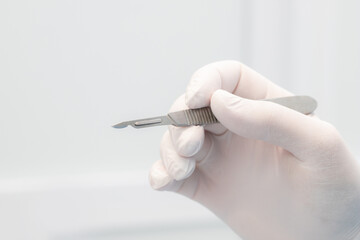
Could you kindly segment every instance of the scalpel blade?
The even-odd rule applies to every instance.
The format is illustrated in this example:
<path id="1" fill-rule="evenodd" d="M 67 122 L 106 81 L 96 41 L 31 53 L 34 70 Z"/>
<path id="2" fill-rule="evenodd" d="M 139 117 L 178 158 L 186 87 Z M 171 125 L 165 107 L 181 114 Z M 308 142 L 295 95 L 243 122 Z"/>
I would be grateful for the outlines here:
<path id="1" fill-rule="evenodd" d="M 122 122 L 113 126 L 115 128 L 124 128 L 130 125 L 135 128 L 142 128 L 154 126 L 167 125 L 171 124 L 170 120 L 169 120 L 168 116 L 158 116 L 160 117 L 156 117 L 143 119 L 134 120 L 130 121 Z"/>

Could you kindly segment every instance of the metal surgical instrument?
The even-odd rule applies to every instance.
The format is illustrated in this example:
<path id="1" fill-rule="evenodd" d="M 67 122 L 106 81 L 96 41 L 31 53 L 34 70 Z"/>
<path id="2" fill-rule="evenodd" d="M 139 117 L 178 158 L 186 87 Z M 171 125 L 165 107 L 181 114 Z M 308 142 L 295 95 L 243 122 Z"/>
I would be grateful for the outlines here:
<path id="1" fill-rule="evenodd" d="M 141 128 L 164 125 L 173 125 L 179 127 L 183 127 L 195 125 L 205 125 L 209 124 L 218 123 L 218 121 L 215 116 L 212 112 L 210 107 L 205 107 L 201 108 L 195 109 L 190 109 L 168 113 L 167 115 L 156 117 L 135 120 L 122 122 L 113 126 L 115 128 L 124 128 L 129 125 L 135 128 Z M 309 114 L 313 112 L 316 108 L 317 104 L 316 100 L 311 97 L 307 96 L 288 96 L 290 97 L 285 97 L 269 99 L 263 99 L 258 101 L 266 101 L 276 103 L 294 110 L 304 114 Z"/>

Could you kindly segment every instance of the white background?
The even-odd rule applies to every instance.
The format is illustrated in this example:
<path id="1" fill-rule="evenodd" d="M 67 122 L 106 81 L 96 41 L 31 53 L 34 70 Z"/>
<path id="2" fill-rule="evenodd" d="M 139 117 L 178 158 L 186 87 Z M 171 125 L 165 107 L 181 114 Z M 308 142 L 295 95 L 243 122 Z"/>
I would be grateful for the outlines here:
<path id="1" fill-rule="evenodd" d="M 318 115 L 336 126 L 355 155 L 360 156 L 359 142 L 360 102 L 359 92 L 360 64 L 360 3 L 356 1 L 294 1 L 267 0 L 244 1 L 229 0 L 217 1 L 147 1 L 143 0 L 127 1 L 49 1 L 1 0 L 0 8 L 0 238 L 13 239 L 127 239 L 173 238 L 198 238 L 217 239 L 221 236 L 230 239 L 237 239 L 232 232 L 203 207 L 175 194 L 153 192 L 147 184 L 147 171 L 158 157 L 159 143 L 165 127 L 138 130 L 132 129 L 116 130 L 109 127 L 120 121 L 164 114 L 176 98 L 183 93 L 192 73 L 204 64 L 223 59 L 235 59 L 243 62 L 282 86 L 297 94 L 308 94 L 319 100 Z"/>

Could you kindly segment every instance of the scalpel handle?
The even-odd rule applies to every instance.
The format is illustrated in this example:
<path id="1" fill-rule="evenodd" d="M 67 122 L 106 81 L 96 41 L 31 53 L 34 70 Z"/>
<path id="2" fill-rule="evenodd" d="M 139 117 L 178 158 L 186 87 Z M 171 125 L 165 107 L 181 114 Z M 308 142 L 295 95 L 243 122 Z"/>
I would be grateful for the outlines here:
<path id="1" fill-rule="evenodd" d="M 164 125 L 169 125 L 169 124 L 180 127 L 190 126 L 197 125 L 204 125 L 216 123 L 218 122 L 210 107 L 205 107 L 203 108 L 194 109 L 190 109 L 174 112 L 168 113 L 167 115 L 163 116 L 141 119 L 130 121 L 122 122 L 113 126 L 113 127 L 118 128 L 123 128 L 130 125 L 135 128 L 141 128 Z M 264 99 L 259 101 L 267 101 L 275 103 L 289 108 L 304 114 L 309 114 L 313 112 L 316 108 L 317 104 L 316 100 L 308 96 L 288 96 L 290 97 L 285 97 L 270 99 Z"/>
<path id="2" fill-rule="evenodd" d="M 215 116 L 212 112 L 210 107 L 205 107 L 203 108 L 193 109 L 189 109 L 181 111 L 169 113 L 168 116 L 171 124 L 179 127 L 183 126 L 202 125 L 217 123 L 218 121 Z M 317 104 L 316 100 L 308 96 L 288 96 L 290 97 L 285 97 L 270 99 L 265 99 L 260 101 L 274 102 L 278 104 L 289 108 L 304 114 L 309 114 L 313 112 L 316 108 Z"/>

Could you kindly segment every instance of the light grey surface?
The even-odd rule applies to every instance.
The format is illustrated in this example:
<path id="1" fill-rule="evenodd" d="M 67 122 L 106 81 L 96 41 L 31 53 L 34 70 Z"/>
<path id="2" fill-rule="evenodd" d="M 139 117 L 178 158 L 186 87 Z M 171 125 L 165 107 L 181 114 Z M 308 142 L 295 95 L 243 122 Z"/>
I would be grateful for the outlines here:
<path id="1" fill-rule="evenodd" d="M 193 71 L 205 64 L 222 59 L 240 59 L 240 24 L 239 19 L 241 9 L 237 0 L 213 1 L 169 1 L 163 0 L 145 1 L 141 0 L 129 1 L 108 0 L 104 1 L 54 1 L 38 0 L 34 1 L 4 0 L 0 2 L 0 115 L 0 164 L 0 178 L 105 171 L 128 171 L 142 169 L 149 169 L 153 162 L 159 158 L 159 144 L 165 128 L 148 129 L 141 133 L 126 130 L 121 133 L 110 127 L 115 123 L 124 119 L 133 119 L 166 113 L 175 99 L 184 92 Z M 137 151 L 139 145 L 143 146 L 141 152 Z"/>
<path id="2" fill-rule="evenodd" d="M 77 239 L 81 240 L 108 239 L 163 239 L 167 237 L 174 239 L 180 239 L 186 236 L 187 239 L 196 240 L 200 236 L 207 239 L 215 239 L 221 235 L 230 239 L 236 239 L 235 233 L 212 213 L 196 202 L 190 201 L 183 196 L 169 192 L 157 192 L 148 187 L 146 172 L 140 172 L 112 173 L 80 174 L 46 177 L 19 178 L 15 179 L 0 180 L 0 239 L 15 240 L 72 240 Z"/>
<path id="3" fill-rule="evenodd" d="M 132 240 L 166 240 L 170 239 L 175 240 L 184 240 L 182 239 L 195 240 L 201 239 L 214 240 L 222 239 L 231 240 L 242 240 L 237 235 L 226 227 L 217 223 L 207 224 L 181 223 L 173 225 L 168 224 L 144 226 L 122 229 L 114 229 L 101 232 L 90 232 L 79 234 L 61 235 L 50 238 L 50 240 L 117 240 L 121 239 Z"/>

